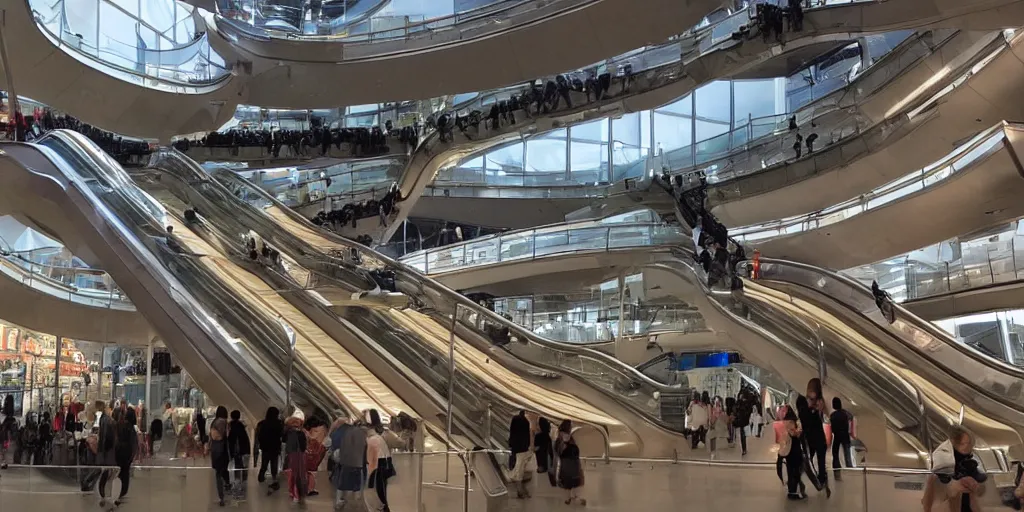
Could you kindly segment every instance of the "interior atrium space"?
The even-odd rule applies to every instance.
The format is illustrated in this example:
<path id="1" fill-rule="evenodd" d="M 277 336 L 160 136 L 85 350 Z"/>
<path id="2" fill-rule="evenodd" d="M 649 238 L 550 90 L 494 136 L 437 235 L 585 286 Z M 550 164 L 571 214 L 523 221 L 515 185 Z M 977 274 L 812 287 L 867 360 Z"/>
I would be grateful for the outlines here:
<path id="1" fill-rule="evenodd" d="M 1020 510 L 1024 503 L 1024 204 L 1024 0 L 0 0 L 0 503 L 13 509 L 192 511 L 230 508 L 253 511 L 484 512 L 661 509 L 876 512 Z"/>

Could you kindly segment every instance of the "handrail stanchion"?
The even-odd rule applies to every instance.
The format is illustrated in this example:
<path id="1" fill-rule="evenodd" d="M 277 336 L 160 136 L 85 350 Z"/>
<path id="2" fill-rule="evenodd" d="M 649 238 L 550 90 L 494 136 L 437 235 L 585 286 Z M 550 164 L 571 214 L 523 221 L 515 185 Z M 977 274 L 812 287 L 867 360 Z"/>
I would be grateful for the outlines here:
<path id="1" fill-rule="evenodd" d="M 446 445 L 445 470 L 445 482 L 450 484 L 450 454 L 452 447 L 452 406 L 454 394 L 455 371 L 455 332 L 458 319 L 458 315 L 460 304 L 456 303 L 452 315 L 452 320 L 450 326 L 449 351 L 448 353 L 449 359 L 448 364 L 449 378 L 446 409 Z"/>
<path id="2" fill-rule="evenodd" d="M 470 480 L 470 464 L 469 453 L 468 451 L 463 454 L 462 459 L 464 466 L 464 479 L 463 502 L 463 512 L 469 512 L 469 502 Z"/>

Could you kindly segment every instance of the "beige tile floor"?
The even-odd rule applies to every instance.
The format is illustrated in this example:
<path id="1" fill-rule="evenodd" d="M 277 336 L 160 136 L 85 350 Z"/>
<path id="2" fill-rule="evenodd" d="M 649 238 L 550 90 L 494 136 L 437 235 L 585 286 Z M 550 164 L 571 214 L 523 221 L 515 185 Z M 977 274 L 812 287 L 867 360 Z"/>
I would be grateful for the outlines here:
<path id="1" fill-rule="evenodd" d="M 850 472 L 843 481 L 835 483 L 831 500 L 811 489 L 809 500 L 789 503 L 771 464 L 756 465 L 688 463 L 657 463 L 587 462 L 586 485 L 582 494 L 588 501 L 586 510 L 627 511 L 639 508 L 646 510 L 682 510 L 697 507 L 704 510 L 815 511 L 843 512 L 876 511 L 906 512 L 920 509 L 920 491 L 913 487 L 924 479 L 918 475 L 902 476 Z M 205 468 L 138 468 L 134 470 L 128 501 L 119 509 L 161 512 L 217 510 L 212 472 Z M 69 512 L 101 510 L 96 493 L 86 495 L 80 492 L 74 478 L 61 477 L 59 470 L 31 467 L 12 467 L 0 474 L 0 510 L 56 511 Z M 550 487 L 543 475 L 528 484 L 535 497 L 525 500 L 503 497 L 492 500 L 490 508 L 476 490 L 472 493 L 469 510 L 474 512 L 507 511 L 558 511 L 579 510 L 580 506 L 565 506 L 564 491 Z M 425 511 L 462 511 L 461 464 L 453 456 L 452 486 L 426 485 L 423 490 Z M 289 502 L 285 488 L 268 498 L 255 481 L 255 473 L 250 472 L 249 500 L 242 502 L 230 500 L 225 510 L 243 510 L 257 512 L 285 511 L 299 508 Z M 389 494 L 394 512 L 415 512 L 412 458 L 406 455 L 396 458 L 398 475 L 392 482 Z M 324 493 L 307 501 L 306 510 L 332 511 L 332 493 L 325 474 L 318 477 L 318 489 Z M 434 457 L 425 462 L 426 482 L 440 479 L 443 472 L 443 457 Z M 121 484 L 114 478 L 111 491 L 117 493 Z M 350 506 L 346 510 L 363 511 L 362 507 Z"/>

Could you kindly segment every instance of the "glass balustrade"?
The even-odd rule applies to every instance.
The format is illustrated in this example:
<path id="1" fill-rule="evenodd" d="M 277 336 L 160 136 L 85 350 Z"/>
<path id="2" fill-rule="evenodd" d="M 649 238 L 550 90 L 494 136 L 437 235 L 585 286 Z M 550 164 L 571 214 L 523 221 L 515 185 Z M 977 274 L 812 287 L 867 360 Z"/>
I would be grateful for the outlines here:
<path id="1" fill-rule="evenodd" d="M 678 228 L 661 224 L 651 224 L 647 223 L 591 227 L 593 223 L 581 223 L 542 229 L 513 232 L 420 252 L 405 256 L 399 260 L 419 271 L 429 275 L 512 261 L 529 260 L 550 256 L 584 252 L 606 251 L 644 246 L 666 246 L 681 243 L 686 237 Z"/>
<path id="2" fill-rule="evenodd" d="M 80 60 L 101 71 L 121 79 L 147 87 L 169 88 L 180 93 L 200 92 L 195 88 L 215 84 L 230 76 L 230 71 L 221 57 L 212 50 L 204 31 L 196 29 L 190 7 L 168 3 L 164 8 L 169 9 L 171 14 L 140 13 L 137 4 L 134 9 L 122 7 L 119 3 L 103 0 L 78 0 L 71 2 L 64 0 L 28 0 L 38 27 L 60 49 L 85 58 Z M 164 0 L 146 0 L 145 5 L 151 10 L 158 7 L 150 5 Z M 168 26 L 153 26 L 166 17 Z"/>
<path id="3" fill-rule="evenodd" d="M 795 153 L 791 146 L 795 139 L 782 137 L 773 144 L 752 148 L 742 162 L 730 161 L 728 167 L 720 169 L 712 168 L 706 169 L 709 183 L 716 183 L 716 193 L 722 201 L 738 199 L 748 193 L 741 183 L 727 183 L 736 178 L 758 173 L 780 163 L 793 160 Z M 870 153 L 869 137 L 876 126 L 861 126 L 853 115 L 842 117 L 828 126 L 819 126 L 816 131 L 819 135 L 818 150 L 843 142 L 840 156 L 846 162 Z M 891 65 L 884 59 L 878 61 L 885 66 L 877 66 L 878 72 L 859 72 L 864 78 L 863 87 L 858 87 L 855 93 L 858 97 L 866 97 L 906 70 L 909 65 L 927 55 L 933 49 L 920 43 L 895 55 Z M 1002 44 L 994 50 L 978 57 L 978 62 L 965 73 L 956 77 L 945 87 L 919 105 L 900 104 L 897 108 L 913 109 L 906 115 L 912 118 L 925 111 L 966 83 L 969 77 L 983 69 L 1001 52 L 1007 49 L 1008 45 Z M 800 166 L 788 166 L 785 182 L 790 183 L 820 174 L 836 166 L 833 158 L 808 158 L 800 159 Z M 819 104 L 813 104 L 816 108 L 827 111 L 840 105 L 837 101 L 850 102 L 839 96 L 828 96 Z M 1003 42 L 1009 41 L 1013 34 L 1008 31 L 996 36 Z"/>
<path id="4" fill-rule="evenodd" d="M 790 114 L 784 113 L 791 98 L 780 101 L 776 89 L 784 85 L 785 79 L 716 81 L 671 104 L 649 111 L 628 115 L 617 121 L 600 120 L 571 127 L 568 131 L 542 133 L 465 158 L 456 165 L 440 171 L 431 187 L 444 189 L 425 192 L 431 195 L 450 197 L 517 197 L 517 192 L 482 188 L 537 186 L 524 163 L 531 159 L 559 156 L 558 171 L 543 185 L 571 184 L 582 188 L 642 175 L 649 155 L 657 159 L 654 167 L 680 172 L 700 168 L 712 184 L 765 168 L 793 157 L 792 142 L 787 136 Z M 903 31 L 873 46 L 874 58 L 842 73 L 830 69 L 813 88 L 815 102 L 795 114 L 800 125 L 839 107 L 840 99 L 846 104 L 871 94 L 932 51 L 932 43 L 917 37 L 904 44 L 915 33 Z M 628 62 L 641 69 L 677 62 L 680 50 L 691 45 L 676 41 L 618 57 L 620 66 Z M 855 115 L 849 115 L 818 129 L 821 147 L 861 132 Z M 680 38 L 705 42 L 732 32 L 727 28 L 740 25 L 730 20 L 749 21 L 746 10 Z M 707 104 L 726 105 L 724 117 L 708 108 Z M 730 83 L 730 95 L 717 92 L 720 83 Z M 857 79 L 859 88 L 834 95 Z M 541 137 L 547 142 L 531 149 L 530 142 Z M 719 42 L 705 45 L 702 52 L 715 47 Z M 730 159 L 727 165 L 720 166 L 716 161 Z M 737 161 L 736 153 L 748 152 Z M 568 194 L 586 194 L 578 190 Z"/>
<path id="5" fill-rule="evenodd" d="M 954 240 L 941 243 L 901 257 L 870 265 L 845 271 L 849 275 L 867 284 L 877 280 L 881 288 L 885 290 L 897 301 L 902 302 L 1019 281 L 1024 278 L 1024 236 L 1013 234 L 1010 238 L 990 242 L 986 239 L 961 243 Z M 926 261 L 915 259 L 915 255 L 942 254 L 950 252 L 945 246 L 958 246 L 959 257 L 945 261 Z"/>
<path id="6" fill-rule="evenodd" d="M 133 311 L 135 308 L 124 293 L 105 272 L 95 269 L 54 265 L 38 262 L 38 250 L 19 253 L 4 252 L 0 257 L 0 270 L 7 278 L 15 280 L 38 291 L 73 302 L 89 306 Z"/>
<path id="7" fill-rule="evenodd" d="M 1002 149 L 1006 143 L 1006 136 L 1003 130 L 1003 125 L 998 125 L 983 132 L 959 149 L 945 158 L 925 168 L 902 177 L 869 193 L 818 212 L 768 223 L 731 230 L 730 235 L 738 241 L 753 242 L 798 233 L 832 225 L 868 211 L 882 207 L 938 183 L 971 166 L 982 161 L 988 156 Z"/>
<path id="8" fill-rule="evenodd" d="M 666 304 L 652 305 L 633 302 L 624 305 L 625 321 L 619 322 L 619 293 L 605 294 L 603 288 L 599 291 L 570 294 L 549 294 L 498 298 L 493 300 L 493 310 L 497 313 L 542 337 L 561 342 L 583 344 L 600 343 L 614 341 L 619 333 L 619 326 L 624 325 L 623 336 L 638 336 L 664 332 L 690 332 L 706 329 L 704 321 L 698 311 L 684 304 Z"/>

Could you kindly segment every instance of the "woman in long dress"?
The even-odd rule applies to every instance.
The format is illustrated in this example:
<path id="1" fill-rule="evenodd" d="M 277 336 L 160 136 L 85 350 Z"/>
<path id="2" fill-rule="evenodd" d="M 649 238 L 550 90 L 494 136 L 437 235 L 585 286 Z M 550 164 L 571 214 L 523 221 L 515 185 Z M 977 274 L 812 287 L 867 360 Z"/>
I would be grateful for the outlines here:
<path id="1" fill-rule="evenodd" d="M 572 435 L 572 424 L 570 420 L 564 420 L 559 427 L 558 436 L 555 442 L 555 452 L 558 461 L 557 478 L 559 487 L 568 490 L 568 496 L 564 504 L 568 505 L 576 502 L 582 506 L 586 506 L 586 500 L 579 497 L 580 489 L 584 486 L 585 480 L 579 449 Z"/>

